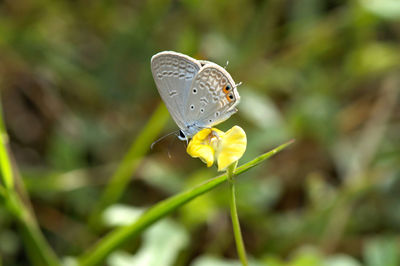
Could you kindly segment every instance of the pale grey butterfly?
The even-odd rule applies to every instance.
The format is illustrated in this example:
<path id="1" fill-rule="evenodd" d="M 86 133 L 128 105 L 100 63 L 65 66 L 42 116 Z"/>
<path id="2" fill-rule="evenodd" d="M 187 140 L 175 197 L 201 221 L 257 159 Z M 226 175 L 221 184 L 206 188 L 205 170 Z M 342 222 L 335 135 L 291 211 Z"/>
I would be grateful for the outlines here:
<path id="1" fill-rule="evenodd" d="M 171 51 L 165 51 L 155 54 L 151 59 L 151 70 L 158 90 L 161 97 L 174 120 L 180 129 L 178 137 L 182 140 L 187 140 L 191 138 L 199 131 L 205 128 L 209 128 L 224 121 L 237 111 L 236 106 L 239 103 L 240 97 L 237 91 L 237 86 L 234 82 L 230 74 L 222 67 L 212 62 L 201 60 L 197 60 L 183 54 Z"/>

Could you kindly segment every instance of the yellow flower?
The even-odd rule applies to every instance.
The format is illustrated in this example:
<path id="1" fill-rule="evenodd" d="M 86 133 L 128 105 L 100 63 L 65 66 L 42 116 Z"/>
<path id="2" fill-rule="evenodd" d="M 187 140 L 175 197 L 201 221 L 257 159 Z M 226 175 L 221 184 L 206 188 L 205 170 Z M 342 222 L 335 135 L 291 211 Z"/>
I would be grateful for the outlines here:
<path id="1" fill-rule="evenodd" d="M 188 154 L 195 158 L 200 158 L 210 168 L 213 164 L 216 160 L 218 167 L 218 171 L 224 171 L 227 167 L 241 158 L 245 151 L 247 143 L 246 135 L 243 129 L 238 126 L 231 127 L 231 129 L 224 133 L 224 132 L 215 128 L 206 128 L 198 132 L 189 143 L 187 149 Z"/>

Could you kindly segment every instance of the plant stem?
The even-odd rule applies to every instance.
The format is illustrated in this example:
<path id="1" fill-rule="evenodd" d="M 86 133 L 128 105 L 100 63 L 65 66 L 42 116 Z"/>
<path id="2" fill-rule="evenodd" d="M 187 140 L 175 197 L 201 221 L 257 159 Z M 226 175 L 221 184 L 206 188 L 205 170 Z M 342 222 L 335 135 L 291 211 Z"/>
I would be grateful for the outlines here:
<path id="1" fill-rule="evenodd" d="M 223 174 L 207 181 L 187 191 L 182 192 L 158 203 L 149 209 L 130 225 L 117 228 L 96 243 L 95 246 L 85 252 L 79 259 L 79 265 L 83 265 L 87 266 L 92 265 L 99 265 L 110 253 L 118 248 L 129 240 L 137 236 L 148 227 L 174 211 L 183 205 L 197 197 L 213 189 L 227 180 L 228 174 Z M 286 142 L 288 143 L 283 144 L 271 151 L 261 155 L 249 162 L 237 168 L 234 174 L 238 175 L 245 172 L 293 143 L 293 141 Z"/>
<path id="2" fill-rule="evenodd" d="M 6 189 L 12 189 L 14 185 L 13 180 L 13 176 L 12 169 L 10 161 L 7 150 L 8 136 L 6 133 L 5 126 L 3 120 L 2 109 L 0 104 L 0 165 L 2 180 L 1 180 L 4 185 Z"/>
<path id="3" fill-rule="evenodd" d="M 236 246 L 239 258 L 243 266 L 248 266 L 248 262 L 247 260 L 245 248 L 241 232 L 236 204 L 235 185 L 234 174 L 237 164 L 237 162 L 234 163 L 228 167 L 227 172 L 227 179 L 229 184 L 230 194 L 230 209 L 233 229 Z"/>
<path id="4" fill-rule="evenodd" d="M 46 241 L 39 228 L 36 221 L 28 208 L 25 207 L 19 196 L 16 192 L 12 191 L 8 191 L 6 198 L 6 205 L 15 217 L 21 230 L 26 249 L 30 259 L 31 259 L 32 265 L 44 265 L 55 266 L 60 265 L 59 261 L 55 254 Z"/>
<path id="5" fill-rule="evenodd" d="M 1 198 L 7 208 L 12 214 L 16 220 L 21 230 L 26 250 L 31 260 L 32 265 L 46 265 L 55 266 L 60 264 L 55 254 L 46 241 L 39 228 L 33 214 L 31 213 L 29 208 L 23 203 L 19 194 L 15 190 L 14 182 L 15 172 L 12 166 L 8 149 L 8 138 L 3 120 L 2 112 L 0 107 L 0 173 L 0 177 L 4 187 L 0 185 L 0 192 Z"/>
<path id="6" fill-rule="evenodd" d="M 132 143 L 128 151 L 112 176 L 101 197 L 94 209 L 89 218 L 89 223 L 92 228 L 97 228 L 101 225 L 100 220 L 100 216 L 103 210 L 110 205 L 118 201 L 118 200 L 122 195 L 128 183 L 131 179 L 132 175 L 140 164 L 141 159 L 149 149 L 151 144 L 167 122 L 169 118 L 169 114 L 164 104 L 160 104 L 154 112 L 144 128 L 136 139 Z"/>

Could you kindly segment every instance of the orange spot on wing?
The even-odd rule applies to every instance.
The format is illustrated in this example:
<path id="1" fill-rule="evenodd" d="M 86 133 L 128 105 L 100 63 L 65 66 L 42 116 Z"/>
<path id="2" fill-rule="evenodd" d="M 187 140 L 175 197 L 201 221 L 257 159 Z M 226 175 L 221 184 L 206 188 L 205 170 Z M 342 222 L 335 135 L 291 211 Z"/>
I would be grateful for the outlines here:
<path id="1" fill-rule="evenodd" d="M 225 87 L 224 85 L 223 92 L 226 94 L 230 93 L 229 92 L 228 88 L 227 90 L 228 86 L 227 84 Z"/>

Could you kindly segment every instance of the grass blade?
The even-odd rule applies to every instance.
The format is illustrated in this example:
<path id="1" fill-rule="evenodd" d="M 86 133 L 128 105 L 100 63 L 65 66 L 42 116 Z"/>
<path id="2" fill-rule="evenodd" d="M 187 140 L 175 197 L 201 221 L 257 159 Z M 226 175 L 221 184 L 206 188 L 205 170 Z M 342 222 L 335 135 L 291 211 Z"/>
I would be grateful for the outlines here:
<path id="1" fill-rule="evenodd" d="M 169 114 L 164 104 L 160 104 L 155 111 L 140 134 L 133 142 L 128 151 L 112 176 L 106 188 L 92 214 L 88 221 L 93 228 L 99 227 L 99 217 L 102 211 L 108 206 L 118 201 L 130 180 L 132 175 L 140 164 L 141 159 L 150 149 L 151 144 L 166 124 L 169 118 Z"/>
<path id="2" fill-rule="evenodd" d="M 127 241 L 137 236 L 148 227 L 157 221 L 166 216 L 188 202 L 201 195 L 213 189 L 227 180 L 227 174 L 224 174 L 207 181 L 187 191 L 178 194 L 160 202 L 149 209 L 138 219 L 128 226 L 120 227 L 111 232 L 102 239 L 92 248 L 87 251 L 79 260 L 80 265 L 88 266 L 93 265 L 97 265 L 106 258 L 108 254 L 115 250 Z M 235 175 L 238 175 L 247 171 L 285 148 L 294 142 L 292 140 L 270 151 L 241 166 L 235 171 Z"/>

